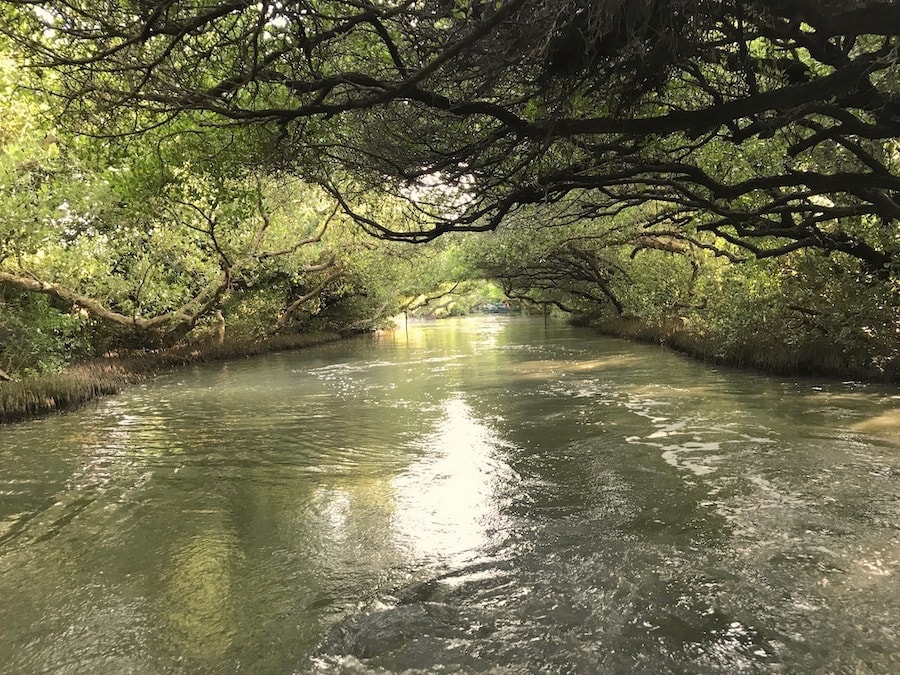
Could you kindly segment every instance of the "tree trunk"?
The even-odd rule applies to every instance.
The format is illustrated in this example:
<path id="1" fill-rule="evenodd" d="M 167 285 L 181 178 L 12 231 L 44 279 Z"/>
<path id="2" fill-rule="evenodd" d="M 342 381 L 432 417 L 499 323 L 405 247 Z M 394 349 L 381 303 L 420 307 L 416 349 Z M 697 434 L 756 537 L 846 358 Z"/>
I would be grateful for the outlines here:
<path id="1" fill-rule="evenodd" d="M 226 324 L 224 316 L 220 310 L 216 310 L 215 315 L 216 320 L 215 337 L 216 343 L 220 345 L 224 344 L 225 338 Z"/>

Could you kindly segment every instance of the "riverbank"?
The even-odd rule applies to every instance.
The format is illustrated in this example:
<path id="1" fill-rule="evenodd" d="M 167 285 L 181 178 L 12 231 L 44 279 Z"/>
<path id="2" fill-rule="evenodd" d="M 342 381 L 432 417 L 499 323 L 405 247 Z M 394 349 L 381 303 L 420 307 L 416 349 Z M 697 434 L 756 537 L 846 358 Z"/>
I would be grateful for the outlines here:
<path id="1" fill-rule="evenodd" d="M 795 345 L 787 345 L 775 335 L 758 335 L 735 344 L 729 344 L 692 330 L 686 322 L 672 321 L 665 325 L 650 324 L 640 319 L 628 317 L 605 320 L 589 324 L 601 334 L 647 343 L 661 344 L 693 358 L 719 365 L 777 375 L 840 378 L 885 383 L 900 383 L 900 363 L 895 359 L 878 359 L 864 353 L 854 353 L 843 350 L 825 337 Z"/>
<path id="2" fill-rule="evenodd" d="M 123 354 L 99 358 L 73 365 L 58 373 L 48 373 L 19 381 L 0 382 L 0 424 L 27 419 L 80 406 L 96 398 L 117 393 L 127 386 L 162 372 L 187 365 L 220 361 L 282 351 L 306 348 L 342 339 L 339 333 L 314 333 L 278 336 L 256 341 L 201 345 L 193 345 L 158 351 Z"/>

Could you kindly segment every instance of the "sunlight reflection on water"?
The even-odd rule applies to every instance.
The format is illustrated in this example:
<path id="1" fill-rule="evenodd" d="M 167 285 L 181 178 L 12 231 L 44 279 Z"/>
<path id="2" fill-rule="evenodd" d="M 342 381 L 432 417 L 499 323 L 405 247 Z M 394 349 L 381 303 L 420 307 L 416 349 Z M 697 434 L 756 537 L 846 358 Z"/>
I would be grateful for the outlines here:
<path id="1" fill-rule="evenodd" d="M 504 531 L 503 496 L 499 491 L 508 481 L 513 473 L 502 457 L 503 441 L 485 422 L 476 418 L 462 396 L 457 394 L 443 402 L 443 418 L 424 439 L 425 454 L 393 480 L 396 496 L 396 506 L 392 520 L 398 544 L 410 547 L 419 555 L 429 560 L 451 563 L 463 562 L 497 541 Z"/>

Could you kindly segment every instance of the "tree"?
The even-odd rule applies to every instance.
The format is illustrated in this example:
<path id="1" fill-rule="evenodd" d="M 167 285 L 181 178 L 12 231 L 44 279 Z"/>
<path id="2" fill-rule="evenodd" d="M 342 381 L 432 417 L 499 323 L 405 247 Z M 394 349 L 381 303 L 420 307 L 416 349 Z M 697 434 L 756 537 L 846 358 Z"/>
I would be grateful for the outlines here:
<path id="1" fill-rule="evenodd" d="M 612 217 L 593 219 L 584 216 L 577 199 L 569 199 L 550 206 L 535 206 L 481 239 L 472 239 L 464 249 L 467 262 L 485 277 L 498 280 L 508 296 L 538 304 L 553 305 L 566 312 L 589 319 L 607 316 L 639 316 L 648 320 L 669 319 L 691 305 L 700 268 L 707 256 L 723 256 L 736 262 L 741 259 L 728 249 L 735 247 L 704 234 L 690 237 L 680 231 L 666 231 L 646 224 L 654 219 L 650 206 L 635 207 Z"/>
<path id="2" fill-rule="evenodd" d="M 789 344 L 814 344 L 799 334 L 841 336 L 878 345 L 871 354 L 887 355 L 897 326 L 900 175 L 900 69 L 897 65 L 900 7 L 889 0 L 819 1 L 719 0 L 305 0 L 275 3 L 226 0 L 92 3 L 85 0 L 0 0 L 4 31 L 42 79 L 33 86 L 52 95 L 65 138 L 116 140 L 115 148 L 164 142 L 171 151 L 157 167 L 178 176 L 142 201 L 169 215 L 159 230 L 164 241 L 197 254 L 183 270 L 172 265 L 158 288 L 181 288 L 181 303 L 148 294 L 150 277 L 139 295 L 147 318 L 177 310 L 209 286 L 212 305 L 230 309 L 240 298 L 267 297 L 275 325 L 284 330 L 347 305 L 373 318 L 397 306 L 395 289 L 414 299 L 443 291 L 438 282 L 426 288 L 439 264 L 421 264 L 393 243 L 441 241 L 451 232 L 498 231 L 490 246 L 472 245 L 483 273 L 500 278 L 509 292 L 583 312 L 682 318 L 725 340 L 786 325 Z M 280 183 L 289 192 L 312 180 L 328 192 L 322 203 L 388 243 L 375 245 L 337 227 L 290 264 L 258 254 L 253 233 L 274 231 L 253 193 L 268 205 Z M 18 226 L 5 245 L 33 251 L 37 241 L 27 227 Z M 109 232 L 137 232 L 121 218 L 110 218 Z M 124 298 L 115 311 L 134 312 Z"/>
<path id="3" fill-rule="evenodd" d="M 353 210 L 351 199 L 342 199 L 343 208 L 369 231 L 383 238 L 424 241 L 450 231 L 490 230 L 521 209 L 578 193 L 585 213 L 596 217 L 640 204 L 665 204 L 658 221 L 711 232 L 763 258 L 806 248 L 840 252 L 862 261 L 873 274 L 893 274 L 896 261 L 900 184 L 896 141 L 900 127 L 896 30 L 900 8 L 889 0 L 826 1 L 714 0 L 402 0 L 388 4 L 361 0 L 305 0 L 301 2 L 106 3 L 5 0 L 6 32 L 30 52 L 33 65 L 58 70 L 55 91 L 76 119 L 91 118 L 97 133 L 130 134 L 184 115 L 198 124 L 255 125 L 271 131 L 277 164 L 312 173 L 311 155 L 321 164 L 315 175 L 341 197 L 346 186 L 338 178 L 348 170 L 354 180 L 410 201 L 406 219 L 385 223 Z M 733 156 L 754 166 L 750 174 L 731 170 Z"/>
<path id="4" fill-rule="evenodd" d="M 336 256 L 325 250 L 322 237 L 338 212 L 325 193 L 288 177 L 260 176 L 236 160 L 257 141 L 251 134 L 217 130 L 201 133 L 174 125 L 119 145 L 64 132 L 43 119 L 48 108 L 46 97 L 15 84 L 15 64 L 4 58 L 0 80 L 4 95 L 0 105 L 0 333 L 4 338 L 0 358 L 8 370 L 54 368 L 71 357 L 116 344 L 143 346 L 173 344 L 221 307 L 224 297 L 234 289 L 281 277 L 295 286 L 303 281 L 317 287 L 300 298 L 290 297 L 280 310 L 283 317 L 257 317 L 257 325 L 274 325 L 317 295 L 337 273 Z M 46 296 L 45 302 L 28 298 L 34 294 Z"/>

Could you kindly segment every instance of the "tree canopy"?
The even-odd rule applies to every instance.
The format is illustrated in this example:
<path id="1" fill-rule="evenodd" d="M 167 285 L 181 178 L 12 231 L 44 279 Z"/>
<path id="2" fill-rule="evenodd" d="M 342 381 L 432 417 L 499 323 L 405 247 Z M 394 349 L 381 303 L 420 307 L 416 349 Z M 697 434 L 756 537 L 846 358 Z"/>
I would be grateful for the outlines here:
<path id="1" fill-rule="evenodd" d="M 25 335 L 28 325 L 69 337 L 98 321 L 139 334 L 138 343 L 170 342 L 217 316 L 238 329 L 286 331 L 342 313 L 343 327 L 370 327 L 392 312 L 431 300 L 449 305 L 474 277 L 492 278 L 511 297 L 588 316 L 638 317 L 662 325 L 686 321 L 721 345 L 752 341 L 769 350 L 773 334 L 793 351 L 835 345 L 883 371 L 900 360 L 896 339 L 900 318 L 900 50 L 900 6 L 890 0 L 226 0 L 0 0 L 0 88 L 0 335 Z"/>
<path id="2" fill-rule="evenodd" d="M 568 199 L 571 214 L 596 217 L 645 204 L 655 204 L 654 225 L 683 233 L 710 232 L 763 258 L 809 247 L 842 252 L 863 261 L 872 273 L 887 274 L 896 259 L 900 190 L 898 40 L 900 6 L 890 0 L 819 1 L 719 0 L 305 0 L 301 2 L 198 1 L 118 2 L 4 0 L 6 33 L 29 50 L 32 65 L 50 67 L 61 73 L 54 88 L 67 110 L 91 120 L 96 134 L 129 134 L 187 115 L 200 125 L 257 125 L 270 133 L 269 161 L 316 176 L 333 191 L 343 208 L 369 231 L 383 238 L 422 241 L 452 230 L 489 230 L 526 205 Z M 354 183 L 409 199 L 408 217 L 384 223 L 355 210 L 343 178 L 351 171 Z"/>
<path id="3" fill-rule="evenodd" d="M 397 312 L 404 293 L 414 295 L 432 289 L 417 282 L 416 265 L 385 265 L 384 259 L 398 260 L 395 243 L 373 241 L 351 223 L 324 189 L 283 172 L 261 170 L 243 161 L 258 145 L 254 129 L 194 129 L 188 119 L 115 141 L 68 131 L 51 123 L 47 113 L 59 113 L 44 93 L 27 87 L 13 60 L 0 53 L 0 280 L 0 381 L 15 373 L 58 368 L 70 359 L 125 347 L 150 348 L 175 344 L 198 327 L 215 328 L 220 337 L 227 322 L 229 334 L 245 340 L 310 327 L 310 322 L 327 329 L 368 328 Z M 370 210 L 387 218 L 392 206 L 383 199 Z M 418 266 L 426 266 L 431 254 L 421 250 Z"/>

